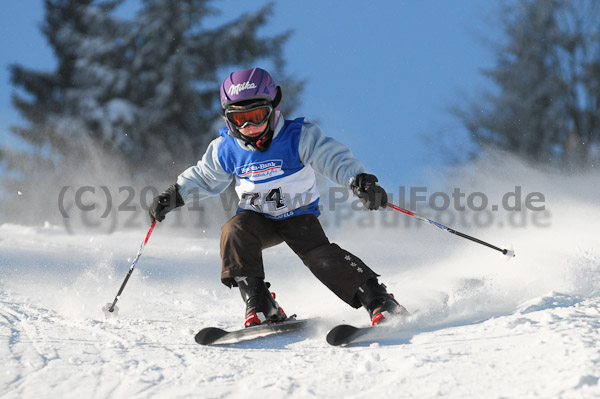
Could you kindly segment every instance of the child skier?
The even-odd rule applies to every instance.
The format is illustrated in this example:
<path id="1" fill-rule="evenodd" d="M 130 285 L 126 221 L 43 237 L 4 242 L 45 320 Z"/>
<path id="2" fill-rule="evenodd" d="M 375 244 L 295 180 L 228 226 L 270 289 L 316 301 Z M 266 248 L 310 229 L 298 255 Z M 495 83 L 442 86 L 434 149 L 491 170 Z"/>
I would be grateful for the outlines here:
<path id="1" fill-rule="evenodd" d="M 407 310 L 395 300 L 377 280 L 378 275 L 357 257 L 329 241 L 317 219 L 319 195 L 316 185 L 315 171 L 343 186 L 348 185 L 368 209 L 374 210 L 387 205 L 386 191 L 376 184 L 378 178 L 365 172 L 363 164 L 355 158 L 347 148 L 332 138 L 326 137 L 319 127 L 300 118 L 286 121 L 280 112 L 281 88 L 276 85 L 268 72 L 259 68 L 241 70 L 230 74 L 219 87 L 222 112 L 227 127 L 220 129 L 220 136 L 210 143 L 202 160 L 179 175 L 176 183 L 154 199 L 149 211 L 152 221 L 163 221 L 166 213 L 193 199 L 198 200 L 222 193 L 235 178 L 235 189 L 239 197 L 238 212 L 222 228 L 220 246 L 222 261 L 221 281 L 229 287 L 238 287 L 246 304 L 246 327 L 265 322 L 285 319 L 285 314 L 273 298 L 266 283 L 262 258 L 262 250 L 284 242 L 293 250 L 316 277 L 340 298 L 354 308 L 365 306 L 374 325 L 386 319 L 386 315 L 407 314 Z"/>

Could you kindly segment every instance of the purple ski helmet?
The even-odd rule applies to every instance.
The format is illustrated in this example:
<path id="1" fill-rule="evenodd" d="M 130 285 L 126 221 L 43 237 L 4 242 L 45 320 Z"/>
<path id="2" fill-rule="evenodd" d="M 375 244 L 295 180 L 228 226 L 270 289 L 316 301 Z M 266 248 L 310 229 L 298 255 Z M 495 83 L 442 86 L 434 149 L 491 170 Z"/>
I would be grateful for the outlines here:
<path id="1" fill-rule="evenodd" d="M 220 89 L 221 106 L 224 110 L 230 105 L 238 102 L 252 100 L 269 100 L 274 102 L 280 89 L 279 89 L 268 72 L 260 68 L 254 68 L 250 69 L 244 69 L 230 74 L 223 82 Z"/>
<path id="2" fill-rule="evenodd" d="M 244 69 L 230 74 L 223 82 L 220 88 L 220 98 L 223 115 L 230 109 L 242 110 L 245 108 L 251 108 L 261 103 L 270 105 L 273 109 L 269 118 L 269 122 L 264 134 L 259 137 L 253 138 L 246 137 L 239 132 L 238 128 L 231 123 L 225 118 L 226 123 L 229 129 L 229 135 L 236 138 L 242 139 L 246 144 L 260 151 L 266 151 L 273 136 L 275 127 L 280 117 L 280 109 L 281 91 L 280 87 L 276 85 L 269 73 L 265 70 L 260 68 L 254 68 L 250 69 Z"/>

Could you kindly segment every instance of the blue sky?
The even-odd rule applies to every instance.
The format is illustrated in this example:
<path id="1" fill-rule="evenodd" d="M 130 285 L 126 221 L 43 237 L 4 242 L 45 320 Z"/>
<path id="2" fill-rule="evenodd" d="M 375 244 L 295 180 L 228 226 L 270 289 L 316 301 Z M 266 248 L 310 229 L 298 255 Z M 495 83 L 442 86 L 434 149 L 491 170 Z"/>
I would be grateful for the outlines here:
<path id="1" fill-rule="evenodd" d="M 448 107 L 462 103 L 490 85 L 481 75 L 481 69 L 493 66 L 494 60 L 492 52 L 482 44 L 481 37 L 498 38 L 497 28 L 491 23 L 497 3 L 475 0 L 445 1 L 389 0 L 376 2 L 307 0 L 277 2 L 273 17 L 263 32 L 270 35 L 292 29 L 293 33 L 284 51 L 288 72 L 307 82 L 302 99 L 302 105 L 292 117 L 303 116 L 310 120 L 317 120 L 326 133 L 345 143 L 366 166 L 369 172 L 376 174 L 389 191 L 400 185 L 425 185 L 432 177 L 431 168 L 442 174 L 445 167 L 438 138 L 443 131 L 446 143 L 459 152 L 468 145 L 464 132 L 448 112 Z M 51 50 L 38 27 L 43 17 L 43 0 L 3 1 L 0 10 L 0 138 L 3 143 L 17 144 L 8 132 L 9 126 L 21 123 L 20 117 L 11 105 L 10 96 L 13 91 L 9 81 L 8 65 L 12 63 L 52 72 L 55 62 Z M 213 4 L 223 11 L 220 20 L 231 20 L 242 12 L 264 5 L 267 1 L 220 0 Z M 128 14 L 137 6 L 138 0 L 130 0 L 120 12 Z"/>

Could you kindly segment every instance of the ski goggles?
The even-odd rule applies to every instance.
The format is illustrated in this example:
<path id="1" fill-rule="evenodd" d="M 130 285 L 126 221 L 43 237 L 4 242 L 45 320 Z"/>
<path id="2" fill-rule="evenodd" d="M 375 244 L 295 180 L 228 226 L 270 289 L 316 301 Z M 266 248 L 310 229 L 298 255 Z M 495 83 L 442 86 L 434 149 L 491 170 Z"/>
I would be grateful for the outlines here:
<path id="1" fill-rule="evenodd" d="M 261 104 L 254 107 L 237 109 L 235 108 L 225 109 L 225 116 L 227 121 L 237 128 L 243 128 L 249 125 L 260 126 L 264 124 L 270 117 L 273 110 L 272 106 L 270 105 Z"/>

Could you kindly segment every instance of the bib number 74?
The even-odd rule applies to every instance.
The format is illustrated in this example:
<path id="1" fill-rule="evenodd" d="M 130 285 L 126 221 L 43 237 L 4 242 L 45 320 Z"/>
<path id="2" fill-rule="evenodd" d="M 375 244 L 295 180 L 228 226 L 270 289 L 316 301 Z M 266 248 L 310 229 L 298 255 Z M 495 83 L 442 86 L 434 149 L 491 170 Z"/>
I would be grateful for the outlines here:
<path id="1" fill-rule="evenodd" d="M 276 210 L 280 210 L 287 207 L 285 200 L 283 199 L 283 195 L 281 187 L 276 188 L 272 189 L 267 193 L 248 193 L 248 192 L 241 194 L 241 200 L 247 202 L 252 208 L 258 212 L 263 212 L 263 206 L 268 204 L 272 204 L 272 207 Z M 264 200 L 262 196 L 264 194 Z"/>

